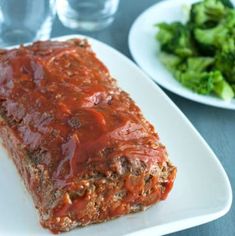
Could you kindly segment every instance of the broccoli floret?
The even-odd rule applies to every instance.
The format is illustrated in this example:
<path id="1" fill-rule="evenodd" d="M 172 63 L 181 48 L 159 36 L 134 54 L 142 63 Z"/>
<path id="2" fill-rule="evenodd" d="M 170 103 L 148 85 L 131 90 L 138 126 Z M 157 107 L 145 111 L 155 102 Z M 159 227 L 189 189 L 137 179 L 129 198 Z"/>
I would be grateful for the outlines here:
<path id="1" fill-rule="evenodd" d="M 231 1 L 229 0 L 220 0 L 224 6 L 228 7 L 229 8 L 234 8 L 234 7 Z"/>
<path id="2" fill-rule="evenodd" d="M 234 97 L 234 93 L 233 88 L 224 80 L 222 80 L 214 84 L 214 88 L 213 90 L 217 95 L 218 96 L 224 100 L 230 100 Z"/>
<path id="3" fill-rule="evenodd" d="M 215 68 L 221 71 L 224 76 L 225 76 L 227 81 L 233 83 L 235 83 L 235 41 L 233 38 L 229 38 L 224 44 L 221 49 L 217 51 L 215 59 Z"/>
<path id="4" fill-rule="evenodd" d="M 171 54 L 161 53 L 160 55 L 160 59 L 165 66 L 172 72 L 175 78 L 185 86 L 189 88 L 195 92 L 202 94 L 208 94 L 212 92 L 214 87 L 214 83 L 219 81 L 223 79 L 218 72 L 214 73 L 210 72 L 207 72 L 214 62 L 214 58 L 206 57 L 194 57 L 188 58 L 184 60 L 176 56 Z"/>
<path id="5" fill-rule="evenodd" d="M 224 47 L 223 50 L 217 52 L 215 61 L 215 65 L 216 69 L 220 70 L 224 76 L 225 76 L 227 81 L 230 82 L 235 83 L 235 50 L 234 41 L 233 43 L 230 47 L 230 51 L 229 48 Z M 226 45 L 229 47 L 229 44 Z M 232 38 L 231 40 L 233 41 Z"/>
<path id="6" fill-rule="evenodd" d="M 212 46 L 219 47 L 223 44 L 227 37 L 229 32 L 227 28 L 225 28 L 222 24 L 213 28 L 207 29 L 200 29 L 198 28 L 194 30 L 194 34 L 196 41 L 205 46 L 207 45 Z"/>
<path id="7" fill-rule="evenodd" d="M 172 41 L 176 26 L 176 24 L 178 25 L 178 23 L 174 23 L 170 24 L 164 23 L 161 23 L 154 25 L 159 28 L 159 32 L 157 33 L 156 38 L 161 44 L 162 45 L 166 45 L 170 43 Z"/>
<path id="8" fill-rule="evenodd" d="M 193 58 L 188 58 L 187 61 L 187 69 L 195 72 L 200 72 L 208 70 L 208 67 L 212 66 L 212 65 L 214 62 L 214 58 L 210 57 L 191 57 Z"/>
<path id="9" fill-rule="evenodd" d="M 234 93 L 235 93 L 235 84 L 230 84 L 232 88 Z"/>
<path id="10" fill-rule="evenodd" d="M 214 47 L 215 49 L 219 49 L 223 47 L 225 45 L 229 38 L 233 38 L 234 36 L 235 30 L 234 32 L 235 26 L 235 12 L 234 10 L 230 10 L 227 16 L 223 20 L 222 19 L 218 25 L 212 28 L 205 29 L 197 28 L 194 29 L 194 36 L 196 41 L 201 45 L 210 47 Z"/>
<path id="11" fill-rule="evenodd" d="M 209 68 L 213 65 L 214 61 L 214 59 L 209 57 L 195 57 L 191 58 L 188 58 L 185 63 L 181 64 L 187 66 L 185 68 L 181 67 L 182 68 L 181 73 L 176 73 L 176 78 L 185 86 L 195 92 L 201 94 L 209 94 L 213 91 L 214 85 L 215 83 L 220 81 L 224 79 L 223 78 L 221 74 L 217 71 L 215 71 L 209 72 Z"/>
<path id="12" fill-rule="evenodd" d="M 221 20 L 221 24 L 228 28 L 230 31 L 234 30 L 235 22 L 235 10 L 233 9 L 228 9 L 227 13 L 224 19 Z"/>
<path id="13" fill-rule="evenodd" d="M 203 72 L 200 73 L 193 71 L 190 71 L 190 70 L 180 74 L 178 78 L 181 83 L 188 88 L 197 93 L 205 95 L 209 94 L 213 92 L 218 96 L 224 100 L 230 100 L 234 97 L 234 93 L 232 88 L 224 79 L 222 75 L 219 71 Z"/>
<path id="14" fill-rule="evenodd" d="M 199 72 L 191 71 L 190 70 L 180 74 L 179 79 L 180 82 L 186 87 L 197 93 L 207 95 L 205 94 L 209 94 L 213 91 L 215 83 L 220 81 L 224 79 L 219 71 L 205 72 L 197 73 Z"/>
<path id="15" fill-rule="evenodd" d="M 226 8 L 224 4 L 220 1 L 216 0 L 206 0 L 201 2 L 193 4 L 191 8 L 190 17 L 190 22 L 194 24 L 195 26 L 204 27 L 214 25 L 222 19 L 226 14 Z"/>
<path id="16" fill-rule="evenodd" d="M 192 58 L 188 58 L 186 63 L 182 63 L 181 66 L 186 65 L 185 68 L 179 66 L 179 68 L 184 68 L 181 70 L 175 71 L 174 76 L 185 86 L 195 92 L 201 94 L 209 94 L 212 92 L 216 93 L 220 97 L 225 100 L 228 100 L 234 97 L 233 89 L 225 80 L 221 72 L 217 70 L 213 70 L 210 68 L 214 66 L 214 58 L 206 57 L 196 57 Z"/>
<path id="17" fill-rule="evenodd" d="M 156 36 L 157 40 L 159 41 L 161 46 L 161 50 L 168 53 L 174 54 L 180 57 L 186 57 L 194 55 L 195 53 L 191 38 L 190 31 L 186 26 L 179 22 L 177 22 L 170 24 L 164 23 L 156 24 L 159 29 L 159 31 Z"/>
<path id="18" fill-rule="evenodd" d="M 176 70 L 178 66 L 182 61 L 183 60 L 179 57 L 175 55 L 162 52 L 160 52 L 158 56 L 159 56 L 160 61 L 168 68 L 168 70 L 172 71 L 172 72 Z"/>
<path id="19" fill-rule="evenodd" d="M 223 44 L 221 50 L 218 50 L 217 53 L 220 53 L 221 51 L 225 53 L 229 53 L 233 52 L 234 54 L 235 50 L 235 39 L 233 38 L 228 38 L 226 42 L 226 43 Z"/>

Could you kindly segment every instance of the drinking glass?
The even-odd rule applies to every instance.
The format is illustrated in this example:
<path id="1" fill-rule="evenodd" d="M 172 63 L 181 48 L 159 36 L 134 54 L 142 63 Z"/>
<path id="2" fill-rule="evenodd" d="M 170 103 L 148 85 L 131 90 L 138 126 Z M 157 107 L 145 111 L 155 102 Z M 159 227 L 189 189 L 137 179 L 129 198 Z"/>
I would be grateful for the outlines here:
<path id="1" fill-rule="evenodd" d="M 119 0 L 57 0 L 57 13 L 59 18 L 63 25 L 72 29 L 76 29 L 84 31 L 93 31 L 102 29 L 109 25 L 113 22 L 115 14 L 118 8 Z"/>
<path id="2" fill-rule="evenodd" d="M 52 27 L 53 20 L 55 13 L 55 0 L 0 0 L 0 46 L 5 46 L 29 42 L 37 40 L 44 40 L 49 39 Z"/>

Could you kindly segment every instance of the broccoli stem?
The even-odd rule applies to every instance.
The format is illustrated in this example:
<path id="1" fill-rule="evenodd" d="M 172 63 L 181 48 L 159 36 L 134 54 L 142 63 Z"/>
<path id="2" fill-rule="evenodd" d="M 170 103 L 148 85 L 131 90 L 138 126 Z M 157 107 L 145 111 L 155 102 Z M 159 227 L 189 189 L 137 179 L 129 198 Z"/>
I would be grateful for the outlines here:
<path id="1" fill-rule="evenodd" d="M 214 91 L 217 95 L 218 96 L 224 100 L 231 100 L 234 96 L 234 92 L 231 86 L 224 80 L 220 81 L 216 83 L 215 83 L 214 87 Z"/>

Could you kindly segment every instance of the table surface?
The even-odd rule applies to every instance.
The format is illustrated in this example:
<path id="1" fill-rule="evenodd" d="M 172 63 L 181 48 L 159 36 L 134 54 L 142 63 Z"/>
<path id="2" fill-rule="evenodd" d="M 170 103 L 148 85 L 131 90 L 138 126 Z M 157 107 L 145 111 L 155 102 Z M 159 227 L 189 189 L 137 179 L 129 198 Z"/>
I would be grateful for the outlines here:
<path id="1" fill-rule="evenodd" d="M 163 89 L 166 93 L 188 118 L 213 149 L 223 165 L 229 177 L 233 189 L 235 189 L 235 111 L 233 111 L 211 107 L 187 100 L 171 93 Z M 54 23 L 52 33 L 52 37 L 70 34 L 82 33 L 95 38 L 110 45 L 128 57 L 133 60 L 128 49 L 128 35 L 131 25 L 141 12 L 157 2 L 156 0 L 121 0 L 119 9 L 114 22 L 111 26 L 99 32 L 87 33 L 71 30 L 62 26 L 57 17 Z M 184 236 L 182 235 L 219 236 L 223 235 L 230 236 L 235 236 L 235 203 L 234 203 L 229 213 L 223 217 L 217 220 L 207 224 L 172 234 L 171 235 Z"/>

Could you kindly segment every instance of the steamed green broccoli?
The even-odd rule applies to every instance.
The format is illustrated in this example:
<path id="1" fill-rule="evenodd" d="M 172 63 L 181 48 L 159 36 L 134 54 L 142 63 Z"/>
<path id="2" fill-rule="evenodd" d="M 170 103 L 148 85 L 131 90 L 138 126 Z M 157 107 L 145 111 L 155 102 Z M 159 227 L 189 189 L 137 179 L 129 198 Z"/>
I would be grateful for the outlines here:
<path id="1" fill-rule="evenodd" d="M 184 60 L 178 56 L 177 56 L 173 54 L 169 54 L 164 52 L 160 52 L 159 54 L 159 58 L 162 63 L 171 71 L 173 72 L 177 70 L 178 70 L 182 72 L 188 70 L 190 70 L 196 72 L 201 72 L 205 70 L 208 70 L 209 67 L 213 65 L 214 61 L 214 58 L 210 57 L 190 57 L 185 60 Z"/>
<path id="2" fill-rule="evenodd" d="M 234 41 L 233 39 L 229 40 L 232 41 L 232 45 L 229 47 L 227 43 L 227 47 L 225 47 L 220 51 L 217 52 L 215 59 L 215 67 L 222 72 L 222 73 L 226 78 L 228 82 L 230 82 L 235 83 L 235 46 Z"/>
<path id="3" fill-rule="evenodd" d="M 201 94 L 208 94 L 213 93 L 225 100 L 229 100 L 234 97 L 235 89 L 235 10 L 229 0 L 204 0 L 204 1 L 193 4 L 191 8 L 190 17 L 189 21 L 185 24 L 178 22 L 156 24 L 159 29 L 156 38 L 160 44 L 161 51 L 159 55 L 161 62 L 170 70 L 173 75 L 181 84 L 195 92 Z"/>
<path id="4" fill-rule="evenodd" d="M 213 92 L 218 96 L 224 100 L 231 100 L 234 96 L 234 91 L 231 85 L 227 82 L 224 80 L 222 80 L 214 84 Z"/>
<path id="5" fill-rule="evenodd" d="M 191 56 L 195 54 L 191 38 L 189 29 L 181 23 L 180 22 L 176 22 L 171 24 L 164 23 L 156 24 L 159 29 L 159 31 L 156 36 L 157 40 L 160 42 L 161 46 L 161 50 L 170 53 L 174 54 L 178 56 L 183 57 Z"/>
<path id="6" fill-rule="evenodd" d="M 223 80 L 223 78 L 219 71 L 205 72 L 203 72 L 199 73 L 194 71 L 190 71 L 190 70 L 180 74 L 178 80 L 186 87 L 197 93 L 202 94 L 209 94 L 213 91 L 214 87 L 214 84 L 222 80 Z"/>
<path id="7" fill-rule="evenodd" d="M 213 92 L 218 96 L 224 100 L 230 100 L 234 97 L 234 93 L 232 88 L 224 79 L 220 71 L 214 71 L 206 72 L 204 71 L 199 73 L 194 71 L 187 70 L 186 72 L 182 73 L 178 73 L 178 77 L 177 79 L 186 87 L 199 94 L 207 95 Z"/>
<path id="8" fill-rule="evenodd" d="M 234 7 L 231 1 L 229 0 L 220 0 L 221 3 L 225 6 L 229 8 L 234 8 Z"/>
<path id="9" fill-rule="evenodd" d="M 220 71 L 216 70 L 210 70 L 214 65 L 215 59 L 210 57 L 191 57 L 184 60 L 177 56 L 172 54 L 169 54 L 162 52 L 158 55 L 161 61 L 173 74 L 178 81 L 186 87 L 197 93 L 206 95 L 213 92 L 223 99 L 227 100 L 231 99 L 234 95 L 233 89 L 225 80 L 223 76 Z"/>
<path id="10" fill-rule="evenodd" d="M 235 30 L 234 32 L 235 26 L 235 12 L 234 10 L 230 10 L 225 18 L 222 20 L 214 27 L 206 29 L 199 28 L 195 28 L 193 32 L 194 32 L 195 40 L 202 45 L 213 46 L 216 48 L 222 48 L 226 43 L 228 39 L 235 36 Z"/>
<path id="11" fill-rule="evenodd" d="M 225 28 L 222 24 L 213 28 L 205 29 L 196 28 L 194 31 L 194 35 L 197 42 L 205 46 L 207 45 L 208 46 L 221 47 L 228 36 L 229 32 L 227 28 Z"/>
<path id="12" fill-rule="evenodd" d="M 180 57 L 173 54 L 169 54 L 164 52 L 160 52 L 162 53 L 159 53 L 159 58 L 160 60 L 169 70 L 173 72 L 173 71 L 177 69 L 177 67 L 181 64 L 182 60 Z"/>
<path id="13" fill-rule="evenodd" d="M 231 99 L 234 95 L 229 85 L 228 85 L 220 71 L 216 70 L 210 70 L 214 63 L 214 58 L 206 57 L 196 57 L 192 58 L 188 58 L 184 64 L 187 67 L 176 74 L 177 79 L 185 86 L 189 88 L 195 92 L 201 94 L 211 94 L 209 93 L 214 92 L 219 96 L 224 99 Z"/>
<path id="14" fill-rule="evenodd" d="M 208 71 L 209 67 L 213 65 L 214 61 L 214 58 L 210 57 L 191 57 L 193 58 L 188 58 L 187 61 L 187 69 L 190 70 L 197 72 Z"/>
<path id="15" fill-rule="evenodd" d="M 206 1 L 196 3 L 192 5 L 190 15 L 190 23 L 191 23 L 196 26 L 202 27 L 209 26 L 213 25 L 218 22 L 225 16 L 227 12 L 225 6 L 221 1 L 215 0 L 204 0 Z"/>
<path id="16" fill-rule="evenodd" d="M 235 93 L 235 84 L 230 84 L 232 88 L 234 93 Z"/>

